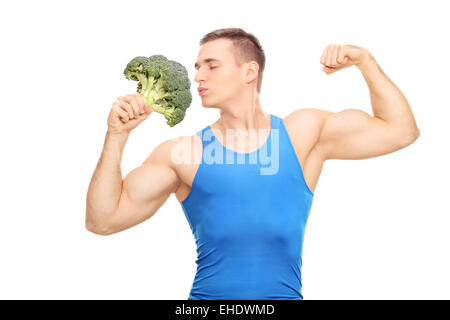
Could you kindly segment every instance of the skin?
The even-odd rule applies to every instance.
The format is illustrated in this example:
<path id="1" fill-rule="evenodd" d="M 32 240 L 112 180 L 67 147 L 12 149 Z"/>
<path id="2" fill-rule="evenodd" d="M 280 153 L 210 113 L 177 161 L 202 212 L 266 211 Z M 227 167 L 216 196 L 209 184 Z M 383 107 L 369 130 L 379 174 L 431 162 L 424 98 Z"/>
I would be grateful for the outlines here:
<path id="1" fill-rule="evenodd" d="M 306 108 L 295 110 L 286 116 L 283 120 L 302 168 L 307 185 L 314 192 L 325 161 L 332 159 L 365 159 L 391 153 L 409 145 L 418 138 L 419 132 L 408 101 L 397 87 L 384 73 L 370 53 L 366 49 L 353 45 L 331 44 L 326 46 L 320 59 L 324 73 L 328 75 L 354 65 L 361 71 L 369 87 L 373 116 L 359 109 L 347 109 L 336 113 L 313 108 Z M 152 114 L 152 107 L 145 105 L 140 94 L 132 94 L 117 99 L 113 104 L 108 120 L 108 129 L 102 154 L 89 186 L 86 211 L 86 228 L 92 232 L 105 235 L 121 232 L 152 217 L 173 193 L 180 202 L 188 196 L 202 156 L 202 145 L 199 135 L 184 136 L 162 142 L 151 153 L 141 166 L 133 170 L 122 180 L 120 165 L 122 153 L 130 132 Z M 210 126 L 222 144 L 235 151 L 248 153 L 258 149 L 267 139 L 270 129 L 270 115 L 262 109 L 257 88 L 258 65 L 254 60 L 238 66 L 233 53 L 232 41 L 226 39 L 219 39 L 203 44 L 198 55 L 195 79 L 199 86 L 209 88 L 205 95 L 201 95 L 203 107 L 220 109 L 220 118 Z M 243 134 L 226 135 L 226 129 L 241 129 Z M 236 148 L 230 142 L 238 138 L 245 142 Z M 204 58 L 216 58 L 221 61 L 204 62 Z M 258 132 L 257 136 L 245 135 L 251 131 Z M 185 161 L 178 161 L 180 153 Z"/>

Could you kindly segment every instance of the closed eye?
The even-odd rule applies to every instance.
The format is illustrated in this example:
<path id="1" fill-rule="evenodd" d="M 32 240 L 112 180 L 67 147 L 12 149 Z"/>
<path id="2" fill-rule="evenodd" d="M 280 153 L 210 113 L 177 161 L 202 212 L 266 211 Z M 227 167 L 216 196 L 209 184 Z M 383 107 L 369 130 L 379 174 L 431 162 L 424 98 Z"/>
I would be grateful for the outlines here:
<path id="1" fill-rule="evenodd" d="M 210 69 L 214 69 L 218 67 L 216 66 L 212 67 L 210 67 Z"/>

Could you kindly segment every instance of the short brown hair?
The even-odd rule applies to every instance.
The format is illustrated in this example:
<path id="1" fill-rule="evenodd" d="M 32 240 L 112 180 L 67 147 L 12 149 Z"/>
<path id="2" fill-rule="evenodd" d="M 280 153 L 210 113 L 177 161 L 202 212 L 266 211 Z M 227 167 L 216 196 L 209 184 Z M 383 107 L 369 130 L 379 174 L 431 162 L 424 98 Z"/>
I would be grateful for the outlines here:
<path id="1" fill-rule="evenodd" d="M 234 54 L 236 62 L 240 67 L 244 62 L 256 61 L 259 66 L 257 88 L 258 93 L 260 93 L 264 68 L 265 66 L 265 53 L 258 39 L 252 34 L 247 32 L 240 28 L 224 28 L 222 29 L 218 29 L 208 33 L 200 41 L 200 45 L 202 45 L 209 41 L 215 40 L 220 38 L 224 38 L 232 40 L 234 49 Z"/>

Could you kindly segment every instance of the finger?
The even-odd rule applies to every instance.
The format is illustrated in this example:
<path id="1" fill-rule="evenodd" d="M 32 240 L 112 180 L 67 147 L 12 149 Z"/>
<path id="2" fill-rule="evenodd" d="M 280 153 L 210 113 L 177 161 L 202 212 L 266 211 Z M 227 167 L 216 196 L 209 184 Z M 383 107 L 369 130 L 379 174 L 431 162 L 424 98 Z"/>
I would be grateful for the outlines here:
<path id="1" fill-rule="evenodd" d="M 130 104 L 133 112 L 134 118 L 138 118 L 140 113 L 138 103 L 134 95 L 128 95 L 123 99 Z"/>
<path id="2" fill-rule="evenodd" d="M 345 51 L 343 46 L 339 46 L 337 53 L 337 57 L 336 59 L 337 63 L 342 65 L 343 64 L 345 63 Z"/>
<path id="3" fill-rule="evenodd" d="M 129 119 L 132 119 L 134 114 L 132 110 L 131 105 L 127 102 L 125 101 L 125 97 L 121 96 L 122 97 L 119 97 L 117 101 L 117 105 L 123 110 L 127 112 L 129 116 Z"/>
<path id="4" fill-rule="evenodd" d="M 332 66 L 337 66 L 340 64 L 337 61 L 339 51 L 340 47 L 340 45 L 335 45 L 337 46 L 334 46 L 332 53 Z"/>
<path id="5" fill-rule="evenodd" d="M 141 114 L 141 107 L 139 106 L 139 102 L 136 96 L 134 95 L 130 97 L 131 101 L 133 102 L 132 106 L 135 113 L 136 118 L 138 118 Z"/>
<path id="6" fill-rule="evenodd" d="M 130 105 L 130 104 L 122 100 L 119 100 L 117 103 L 119 107 L 126 111 L 128 113 L 129 117 L 129 119 L 133 119 L 134 118 L 134 114 Z"/>
<path id="7" fill-rule="evenodd" d="M 327 75 L 329 75 L 333 72 L 331 68 L 328 67 L 324 67 L 323 70 Z"/>
<path id="8" fill-rule="evenodd" d="M 117 115 L 123 122 L 127 122 L 129 120 L 129 116 L 127 112 L 121 109 L 119 106 L 116 105 L 112 107 L 114 111 Z"/>
<path id="9" fill-rule="evenodd" d="M 153 113 L 153 108 L 152 106 L 144 105 L 144 110 L 146 114 L 148 113 L 149 115 L 152 111 Z"/>
<path id="10" fill-rule="evenodd" d="M 333 59 L 332 61 L 333 57 L 335 48 L 335 46 L 331 46 L 329 49 L 327 56 L 326 64 L 328 67 L 332 67 L 333 65 Z"/>
<path id="11" fill-rule="evenodd" d="M 330 52 L 330 48 L 328 45 L 327 48 L 324 58 L 324 64 L 325 66 L 329 66 L 329 60 Z"/>
<path id="12" fill-rule="evenodd" d="M 320 59 L 320 63 L 324 65 L 325 65 L 326 61 L 326 59 L 325 61 L 327 50 L 327 46 L 324 50 Z"/>
<path id="13" fill-rule="evenodd" d="M 145 101 L 144 103 L 143 96 L 141 94 L 137 93 L 136 92 L 135 97 L 138 103 L 139 109 L 141 114 L 145 113 L 144 107 L 145 105 Z"/>
<path id="14" fill-rule="evenodd" d="M 331 74 L 336 72 L 342 69 L 344 67 L 340 66 L 338 67 L 333 67 L 327 68 L 327 74 Z"/>

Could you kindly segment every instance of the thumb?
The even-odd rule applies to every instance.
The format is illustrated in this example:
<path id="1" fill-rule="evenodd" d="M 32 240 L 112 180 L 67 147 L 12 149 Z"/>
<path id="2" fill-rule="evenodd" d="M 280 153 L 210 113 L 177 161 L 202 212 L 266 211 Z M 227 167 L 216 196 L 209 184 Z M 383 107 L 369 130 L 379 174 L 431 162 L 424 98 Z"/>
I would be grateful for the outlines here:
<path id="1" fill-rule="evenodd" d="M 342 69 L 342 67 L 338 67 L 332 68 L 325 66 L 322 70 L 327 74 L 329 75 L 341 69 Z"/>
<path id="2" fill-rule="evenodd" d="M 150 114 L 153 110 L 152 106 L 147 106 L 149 105 L 144 104 L 144 110 L 145 114 Z"/>

